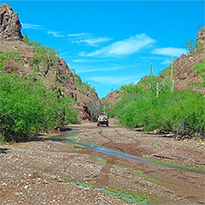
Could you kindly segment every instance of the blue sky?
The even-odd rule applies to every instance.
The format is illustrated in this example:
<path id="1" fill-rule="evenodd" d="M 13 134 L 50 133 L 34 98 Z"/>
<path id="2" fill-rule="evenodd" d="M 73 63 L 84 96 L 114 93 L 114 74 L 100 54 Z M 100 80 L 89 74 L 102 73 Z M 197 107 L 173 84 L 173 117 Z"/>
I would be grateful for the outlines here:
<path id="1" fill-rule="evenodd" d="M 15 0 L 7 1 L 0 1 L 9 4 L 18 15 L 22 26 L 22 33 L 26 33 L 32 40 L 36 40 L 47 46 L 53 47 L 59 52 L 61 57 L 66 61 L 70 69 L 74 69 L 77 74 L 82 78 L 83 82 L 87 82 L 94 87 L 100 98 L 104 97 L 112 90 L 118 89 L 124 84 L 137 83 L 144 75 L 149 75 L 150 63 L 152 63 L 154 74 L 157 75 L 171 63 L 171 57 L 173 54 L 175 59 L 181 56 L 182 53 L 187 53 L 187 49 L 182 46 L 189 40 L 196 40 L 198 30 L 195 28 L 202 24 L 205 25 L 205 1 L 118 1 L 68 1 L 64 0 L 56 1 L 22 1 Z"/>

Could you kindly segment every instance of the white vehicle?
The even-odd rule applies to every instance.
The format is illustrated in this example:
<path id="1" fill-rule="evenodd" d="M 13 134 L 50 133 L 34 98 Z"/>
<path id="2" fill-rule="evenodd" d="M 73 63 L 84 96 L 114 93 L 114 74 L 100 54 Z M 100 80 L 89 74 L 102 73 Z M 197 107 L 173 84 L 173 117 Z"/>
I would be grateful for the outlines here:
<path id="1" fill-rule="evenodd" d="M 98 118 L 97 125 L 98 126 L 101 124 L 105 124 L 107 127 L 109 125 L 108 118 L 106 115 L 101 114 Z"/>

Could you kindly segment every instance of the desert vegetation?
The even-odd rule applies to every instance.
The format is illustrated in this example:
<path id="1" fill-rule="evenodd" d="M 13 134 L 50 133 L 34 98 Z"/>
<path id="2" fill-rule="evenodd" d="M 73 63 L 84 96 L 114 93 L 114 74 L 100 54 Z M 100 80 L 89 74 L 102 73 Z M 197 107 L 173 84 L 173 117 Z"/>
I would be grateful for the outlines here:
<path id="1" fill-rule="evenodd" d="M 6 141 L 21 141 L 40 133 L 46 132 L 55 128 L 59 126 L 61 127 L 69 123 L 73 123 L 77 122 L 77 118 L 78 114 L 76 110 L 71 105 L 72 100 L 69 96 L 59 97 L 57 92 L 55 92 L 43 82 L 39 79 L 35 79 L 31 76 L 25 77 L 20 77 L 15 73 L 11 74 L 1 74 L 0 77 L 0 134 L 1 140 Z"/>
<path id="2" fill-rule="evenodd" d="M 173 132 L 175 136 L 183 138 L 186 137 L 204 138 L 205 134 L 204 132 L 205 122 L 205 100 L 204 96 L 200 93 L 195 91 L 189 90 L 184 91 L 180 90 L 173 90 L 172 88 L 173 86 L 172 79 L 163 81 L 159 76 L 150 75 L 143 81 L 143 85 L 130 85 L 132 86 L 123 85 L 120 90 L 121 100 L 114 105 L 113 111 L 114 115 L 118 118 L 120 123 L 129 128 L 133 128 L 140 127 L 144 129 L 142 130 L 149 131 L 157 130 L 160 131 L 169 131 Z M 205 70 L 204 64 L 204 60 L 199 64 L 195 65 L 193 68 L 205 79 L 203 74 Z M 204 86 L 204 82 L 200 85 L 203 87 Z"/>
<path id="3" fill-rule="evenodd" d="M 6 73 L 4 70 L 4 65 L 6 65 L 8 58 L 17 61 L 19 60 L 19 53 L 15 52 L 2 52 L 0 56 L 0 141 L 14 141 L 16 142 L 26 140 L 38 134 L 50 131 L 68 124 L 69 123 L 74 123 L 78 122 L 78 112 L 73 108 L 74 100 L 68 95 L 64 94 L 63 96 L 58 93 L 59 89 L 53 90 L 44 80 L 35 70 L 29 75 L 21 76 L 17 73 Z M 46 68 L 44 71 L 44 78 L 46 75 L 48 70 L 55 65 L 57 56 L 53 49 L 50 49 L 41 45 L 36 42 L 34 48 L 41 51 L 36 51 L 33 60 L 42 65 L 40 69 Z M 43 59 L 44 54 L 51 57 L 49 58 Z M 61 85 L 56 84 L 57 88 Z M 63 91 L 62 87 L 59 88 Z"/>

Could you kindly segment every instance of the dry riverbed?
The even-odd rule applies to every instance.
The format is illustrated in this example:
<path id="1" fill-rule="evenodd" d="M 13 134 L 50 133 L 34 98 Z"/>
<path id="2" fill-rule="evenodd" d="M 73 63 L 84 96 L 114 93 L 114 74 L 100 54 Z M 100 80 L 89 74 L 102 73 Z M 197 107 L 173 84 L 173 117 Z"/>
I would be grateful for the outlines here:
<path id="1" fill-rule="evenodd" d="M 189 140 L 180 141 L 160 135 L 152 134 L 146 134 L 142 132 L 128 130 L 115 125 L 111 122 L 109 127 L 103 126 L 97 127 L 95 123 L 91 123 L 69 126 L 72 130 L 66 133 L 65 137 L 84 144 L 95 147 L 97 145 L 128 154 L 140 157 L 140 159 L 152 159 L 153 161 L 139 161 L 110 155 L 85 148 L 85 147 L 66 140 L 56 141 L 42 137 L 33 141 L 8 145 L 0 145 L 0 204 L 47 204 L 55 204 L 64 205 L 68 204 L 91 205 L 108 205 L 140 204 L 144 205 L 149 204 L 186 204 L 190 205 L 199 204 L 205 204 L 205 149 L 204 142 Z M 79 132 L 79 134 L 72 136 L 72 132 Z M 60 138 L 55 135 L 51 138 Z M 148 163 L 154 161 L 155 164 Z M 167 163 L 170 167 L 166 167 Z"/>

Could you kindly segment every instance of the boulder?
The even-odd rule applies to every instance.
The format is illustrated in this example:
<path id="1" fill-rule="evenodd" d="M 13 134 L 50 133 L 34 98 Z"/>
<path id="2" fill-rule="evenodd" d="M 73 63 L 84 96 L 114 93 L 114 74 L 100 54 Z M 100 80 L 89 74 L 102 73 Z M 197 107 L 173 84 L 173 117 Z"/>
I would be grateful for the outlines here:
<path id="1" fill-rule="evenodd" d="M 0 7 L 0 40 L 6 40 L 10 41 L 17 40 L 22 40 L 23 37 L 20 30 L 21 30 L 21 24 L 18 17 L 18 13 L 14 13 L 13 9 L 8 5 L 5 3 L 3 3 Z"/>

